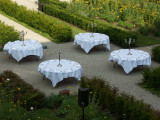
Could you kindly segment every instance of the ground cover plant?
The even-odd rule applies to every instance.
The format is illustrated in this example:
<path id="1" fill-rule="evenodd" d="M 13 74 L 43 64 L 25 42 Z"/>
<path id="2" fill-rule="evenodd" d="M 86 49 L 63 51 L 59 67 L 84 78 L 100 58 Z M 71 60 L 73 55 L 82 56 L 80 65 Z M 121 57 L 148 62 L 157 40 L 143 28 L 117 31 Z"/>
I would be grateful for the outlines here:
<path id="1" fill-rule="evenodd" d="M 14 30 L 14 28 L 4 24 L 4 23 L 0 21 L 0 48 L 4 46 L 8 41 L 13 41 L 18 40 L 19 36 L 19 35 L 18 31 Z"/>
<path id="2" fill-rule="evenodd" d="M 124 38 L 125 39 L 130 37 L 136 39 L 136 44 L 132 45 L 133 46 L 143 46 L 156 44 L 160 43 L 160 40 L 153 38 L 145 36 L 132 32 L 131 32 L 128 30 L 123 29 L 117 26 L 115 26 L 106 22 L 106 21 L 100 19 L 90 18 L 87 16 L 82 15 L 77 12 L 72 11 L 74 10 L 68 9 L 66 8 L 68 7 L 63 7 L 52 2 L 54 0 L 48 0 L 44 2 L 47 3 L 44 7 L 43 11 L 47 14 L 61 19 L 67 22 L 84 29 L 88 31 L 91 31 L 91 27 L 87 25 L 89 24 L 87 23 L 91 23 L 93 21 L 96 25 L 96 27 L 94 27 L 94 32 L 97 32 L 107 34 L 110 38 L 110 40 L 111 42 L 116 44 L 125 48 L 129 46 L 124 42 Z M 61 2 L 57 0 L 56 3 L 62 4 L 64 2 Z M 40 3 L 43 3 L 44 1 L 39 0 Z M 66 3 L 67 4 L 66 6 L 70 5 Z"/>
<path id="3" fill-rule="evenodd" d="M 90 92 L 92 92 L 96 97 L 95 96 L 96 100 L 94 101 L 99 101 L 99 105 L 100 105 L 102 110 L 105 111 L 106 109 L 109 110 L 114 117 L 115 119 L 122 120 L 159 120 L 160 118 L 160 112 L 158 112 L 152 109 L 151 108 L 149 105 L 145 104 L 141 101 L 137 100 L 132 96 L 122 93 L 118 93 L 118 89 L 114 87 L 112 87 L 102 79 L 96 77 L 91 79 L 86 78 L 82 78 L 81 81 L 80 86 L 83 87 L 88 87 Z"/>
<path id="4" fill-rule="evenodd" d="M 72 32 L 70 27 L 63 24 L 60 24 L 56 21 L 52 19 L 51 19 L 47 16 L 42 13 L 33 11 L 31 10 L 27 10 L 26 7 L 22 6 L 19 6 L 15 3 L 9 0 L 0 0 L 0 11 L 2 11 L 6 13 L 6 14 L 15 18 L 22 22 L 23 22 L 32 27 L 50 35 L 53 39 L 53 41 L 62 41 L 60 42 L 70 41 L 72 36 Z"/>
<path id="5" fill-rule="evenodd" d="M 160 96 L 160 67 L 154 69 L 148 68 L 146 68 L 143 72 L 143 76 L 142 83 L 139 84 L 140 86 L 147 89 L 153 93 L 154 94 L 158 94 L 156 95 Z"/>
<path id="6" fill-rule="evenodd" d="M 73 119 L 77 120 L 81 118 L 81 108 L 78 106 L 77 95 L 71 96 L 67 96 L 63 94 L 59 94 L 59 95 L 52 94 L 48 97 L 46 96 L 42 93 L 37 90 L 36 90 L 30 85 L 26 83 L 17 75 L 11 71 L 4 71 L 4 72 L 0 74 L 0 119 L 10 120 L 14 119 L 19 120 L 29 120 L 27 119 L 34 120 L 38 120 L 36 119 L 43 120 L 53 120 L 51 119 L 58 120 L 69 120 Z M 100 108 L 92 101 L 86 109 L 85 111 L 87 120 L 97 119 L 102 120 L 106 119 L 106 115 L 110 116 L 110 119 L 108 116 L 107 120 L 112 120 L 112 115 L 109 113 L 103 113 L 97 109 Z M 73 94 L 70 91 L 69 95 Z"/>
<path id="7" fill-rule="evenodd" d="M 152 1 L 150 0 L 129 0 L 131 1 L 125 0 L 73 0 L 70 5 L 67 6 L 68 8 L 69 9 L 77 12 L 82 15 L 90 17 L 98 17 L 112 23 L 114 22 L 119 25 L 129 29 L 138 29 L 136 28 L 140 26 L 144 27 L 146 25 L 150 27 L 155 30 L 155 28 L 152 28 L 152 25 L 154 25 L 156 19 L 159 19 L 160 5 L 160 4 L 159 0 Z M 146 30 L 149 28 L 145 27 L 145 31 Z M 160 23 L 156 24 L 157 25 Z"/>

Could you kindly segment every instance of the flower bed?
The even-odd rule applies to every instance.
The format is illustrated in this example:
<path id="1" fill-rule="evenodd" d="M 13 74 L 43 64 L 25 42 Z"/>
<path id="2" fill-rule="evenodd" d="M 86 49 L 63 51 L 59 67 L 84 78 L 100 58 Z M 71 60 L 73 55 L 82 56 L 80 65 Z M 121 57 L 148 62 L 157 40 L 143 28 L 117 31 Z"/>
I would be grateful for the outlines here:
<path id="1" fill-rule="evenodd" d="M 81 81 L 81 87 L 89 87 L 89 91 L 96 95 L 96 101 L 99 101 L 99 104 L 103 110 L 107 109 L 108 110 L 113 114 L 116 119 L 121 120 L 159 120 L 160 118 L 160 112 L 153 110 L 149 105 L 145 104 L 141 101 L 137 100 L 133 97 L 123 93 L 121 94 L 118 93 L 118 89 L 116 88 L 111 87 L 110 85 L 101 79 L 99 78 L 94 78 L 90 79 L 86 78 L 82 78 Z"/>
<path id="2" fill-rule="evenodd" d="M 49 15 L 59 18 L 65 21 L 77 26 L 86 30 L 90 30 L 91 32 L 91 27 L 88 26 L 88 23 L 91 23 L 93 20 L 97 25 L 97 27 L 95 27 L 94 32 L 98 32 L 101 33 L 106 34 L 110 37 L 110 41 L 122 47 L 126 48 L 129 46 L 125 43 L 125 39 L 131 38 L 133 39 L 137 39 L 137 35 L 135 33 L 123 30 L 124 29 L 119 29 L 117 28 L 104 23 L 99 22 L 93 19 L 86 17 L 83 16 L 67 9 L 63 8 L 52 3 L 53 4 L 45 5 L 44 6 L 44 12 Z M 136 46 L 136 44 L 135 44 L 131 46 Z"/>

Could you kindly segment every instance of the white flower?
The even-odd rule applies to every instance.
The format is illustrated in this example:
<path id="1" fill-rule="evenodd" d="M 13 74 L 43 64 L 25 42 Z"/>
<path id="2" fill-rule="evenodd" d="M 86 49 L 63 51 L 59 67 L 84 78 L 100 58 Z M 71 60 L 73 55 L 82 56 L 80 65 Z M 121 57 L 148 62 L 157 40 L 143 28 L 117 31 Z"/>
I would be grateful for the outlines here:
<path id="1" fill-rule="evenodd" d="M 10 81 L 10 79 L 8 78 L 5 80 Z"/>
<path id="2" fill-rule="evenodd" d="M 32 107 L 29 109 L 33 110 L 35 108 Z"/>

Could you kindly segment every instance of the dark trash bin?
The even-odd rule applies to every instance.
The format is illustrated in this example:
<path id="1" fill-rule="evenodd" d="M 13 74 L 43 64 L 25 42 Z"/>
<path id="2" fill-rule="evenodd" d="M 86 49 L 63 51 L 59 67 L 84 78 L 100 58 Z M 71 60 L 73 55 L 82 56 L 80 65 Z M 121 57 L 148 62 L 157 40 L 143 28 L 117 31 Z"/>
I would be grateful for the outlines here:
<path id="1" fill-rule="evenodd" d="M 43 4 L 39 3 L 38 6 L 38 10 L 42 12 L 43 12 Z"/>

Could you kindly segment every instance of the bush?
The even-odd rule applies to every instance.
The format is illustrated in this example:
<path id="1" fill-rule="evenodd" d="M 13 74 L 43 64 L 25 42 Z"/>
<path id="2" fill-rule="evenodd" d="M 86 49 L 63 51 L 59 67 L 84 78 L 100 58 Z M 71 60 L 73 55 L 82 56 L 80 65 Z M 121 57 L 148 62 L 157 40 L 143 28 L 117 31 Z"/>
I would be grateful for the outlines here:
<path id="1" fill-rule="evenodd" d="M 147 24 L 144 26 L 140 26 L 139 28 L 139 32 L 144 35 L 148 35 L 149 31 L 149 29 L 147 25 Z"/>
<path id="2" fill-rule="evenodd" d="M 7 25 L 6 25 L 0 21 L 0 45 L 4 45 L 9 41 L 13 41 L 18 40 L 19 35 L 17 31 L 15 30 L 14 29 L 14 28 Z"/>
<path id="3" fill-rule="evenodd" d="M 44 0 L 46 1 L 42 0 L 38 0 L 39 3 L 54 4 L 62 8 L 66 8 L 68 4 L 67 2 L 63 1 L 64 2 L 57 0 Z"/>
<path id="4" fill-rule="evenodd" d="M 90 28 L 88 28 L 88 23 L 91 23 L 92 21 L 91 19 L 84 17 L 80 15 L 78 15 L 66 9 L 62 9 L 62 8 L 56 5 L 52 4 L 50 5 L 45 5 L 44 8 L 44 12 L 49 15 L 59 18 L 65 21 L 75 25 L 76 26 L 77 26 L 86 30 Z"/>
<path id="5" fill-rule="evenodd" d="M 133 97 L 123 93 L 121 94 L 118 93 L 118 89 L 110 86 L 107 82 L 106 84 L 103 79 L 94 77 L 96 78 L 89 79 L 84 77 L 82 78 L 81 79 L 81 83 L 83 80 L 83 84 L 81 84 L 81 87 L 89 87 L 90 92 L 94 93 L 92 94 L 96 93 L 96 98 L 97 102 L 99 99 L 99 105 L 100 105 L 102 110 L 107 109 L 108 109 L 115 118 L 119 120 L 159 120 L 160 118 L 160 113 L 157 111 L 152 110 L 150 106 L 146 104 L 145 104 L 141 101 L 137 100 Z M 85 85 L 84 83 L 85 81 Z"/>
<path id="6" fill-rule="evenodd" d="M 53 109 L 59 106 L 61 103 L 63 99 L 61 95 L 58 95 L 52 94 L 46 98 L 44 102 L 44 105 L 45 107 Z"/>
<path id="7" fill-rule="evenodd" d="M 153 69 L 147 68 L 143 71 L 143 83 L 147 85 L 149 87 L 153 88 L 160 89 L 160 67 L 158 68 Z"/>
<path id="8" fill-rule="evenodd" d="M 21 105 L 28 108 L 26 109 L 29 109 L 31 107 L 38 108 L 42 108 L 43 106 L 43 102 L 45 98 L 45 95 L 32 87 L 30 84 L 26 83 L 17 75 L 11 71 L 5 71 L 1 74 L 0 75 L 0 81 L 1 85 L 8 93 L 8 95 L 10 91 L 13 91 L 14 101 L 16 104 L 19 101 L 23 102 L 22 103 Z M 9 82 L 6 80 L 9 79 Z M 26 105 L 27 103 L 27 107 Z"/>
<path id="9" fill-rule="evenodd" d="M 160 62 L 160 46 L 155 46 L 157 47 L 153 47 L 152 50 L 152 55 L 154 60 L 158 62 Z"/>
<path id="10" fill-rule="evenodd" d="M 160 17 L 158 18 L 154 21 L 154 32 L 155 36 L 158 36 L 159 38 L 160 34 Z"/>
<path id="11" fill-rule="evenodd" d="M 131 38 L 133 39 L 137 39 L 137 35 L 135 33 L 131 32 L 116 28 L 117 27 L 110 26 L 107 24 L 100 22 L 94 20 L 87 17 L 85 17 L 79 14 L 75 13 L 74 12 L 67 9 L 63 9 L 60 7 L 54 4 L 50 4 L 52 5 L 45 5 L 44 8 L 45 8 L 44 11 L 45 13 L 52 16 L 57 17 L 65 21 L 77 26 L 86 30 L 91 30 L 91 27 L 88 26 L 88 23 L 91 23 L 92 21 L 97 24 L 97 27 L 95 27 L 94 32 L 97 32 L 105 34 L 109 36 L 110 37 L 110 41 L 122 47 L 127 48 L 128 46 L 129 45 L 125 43 L 125 39 Z M 130 46 L 136 46 L 136 44 L 132 45 Z"/>
<path id="12" fill-rule="evenodd" d="M 72 33 L 71 28 L 63 24 L 58 23 L 58 22 L 53 19 L 50 19 L 50 17 L 45 15 L 42 13 L 30 10 L 27 10 L 26 7 L 22 6 L 18 6 L 17 4 L 12 2 L 13 1 L 7 0 L 0 0 L 0 10 L 4 12 L 8 15 L 15 18 L 20 21 L 34 28 L 35 29 L 40 30 L 42 32 L 49 34 L 52 38 L 57 39 L 61 42 L 71 41 Z"/>

